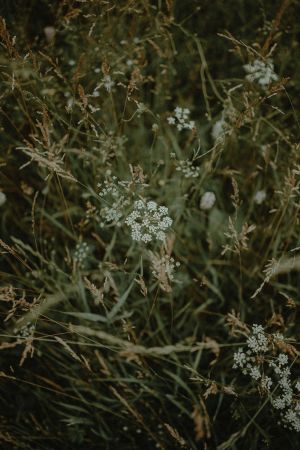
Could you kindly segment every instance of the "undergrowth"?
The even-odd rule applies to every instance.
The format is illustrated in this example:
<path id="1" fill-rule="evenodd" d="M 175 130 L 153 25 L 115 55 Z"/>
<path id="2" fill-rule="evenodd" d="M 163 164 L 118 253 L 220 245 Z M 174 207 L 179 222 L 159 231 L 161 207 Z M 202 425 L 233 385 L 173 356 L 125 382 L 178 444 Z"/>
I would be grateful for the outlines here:
<path id="1" fill-rule="evenodd" d="M 300 92 L 299 0 L 215 0 L 123 0 L 1 1 L 0 46 L 1 89 L 0 210 L 1 411 L 0 440 L 2 449 L 219 449 L 299 449 L 300 416 L 299 345 L 299 198 L 300 166 L 299 121 Z"/>

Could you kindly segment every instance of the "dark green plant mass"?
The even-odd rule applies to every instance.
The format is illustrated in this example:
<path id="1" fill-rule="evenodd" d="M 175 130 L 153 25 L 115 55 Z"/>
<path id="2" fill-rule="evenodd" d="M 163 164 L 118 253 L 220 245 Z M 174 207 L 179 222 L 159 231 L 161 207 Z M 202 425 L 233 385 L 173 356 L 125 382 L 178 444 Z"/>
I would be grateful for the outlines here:
<path id="1" fill-rule="evenodd" d="M 1 449 L 76 450 L 135 450 L 146 449 L 265 450 L 300 449 L 299 299 L 300 243 L 299 225 L 300 197 L 300 45 L 300 0 L 10 0 L 0 1 L 0 306 L 1 340 L 0 345 Z"/>

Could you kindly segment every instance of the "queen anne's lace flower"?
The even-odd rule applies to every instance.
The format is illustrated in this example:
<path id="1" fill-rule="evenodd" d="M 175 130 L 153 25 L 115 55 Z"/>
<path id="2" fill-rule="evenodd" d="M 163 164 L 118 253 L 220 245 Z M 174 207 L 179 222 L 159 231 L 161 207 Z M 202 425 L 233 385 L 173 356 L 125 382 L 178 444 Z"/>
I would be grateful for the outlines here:
<path id="1" fill-rule="evenodd" d="M 191 129 L 195 128 L 195 122 L 190 120 L 189 121 L 190 110 L 187 108 L 176 107 L 174 111 L 174 116 L 171 116 L 167 118 L 168 123 L 172 125 L 176 125 L 177 129 L 180 131 L 184 129 Z"/>
<path id="2" fill-rule="evenodd" d="M 176 168 L 177 171 L 181 172 L 184 176 L 186 178 L 195 178 L 199 177 L 200 173 L 200 167 L 198 166 L 194 166 L 191 160 L 182 160 L 178 162 L 178 166 Z"/>
<path id="3" fill-rule="evenodd" d="M 276 343 L 285 341 L 283 336 L 276 333 L 269 335 L 266 334 L 262 326 L 254 324 L 252 327 L 252 331 L 247 340 L 247 349 L 240 348 L 234 353 L 233 358 L 234 361 L 233 368 L 241 370 L 243 374 L 251 377 L 255 382 L 259 383 L 261 389 L 269 395 L 272 407 L 279 412 L 283 426 L 294 431 L 300 432 L 300 407 L 297 399 L 300 389 L 300 381 L 296 382 L 293 389 L 293 386 L 291 370 L 289 366 L 289 359 L 287 354 L 281 352 L 274 358 L 274 352 L 276 352 Z M 274 385 L 274 391 L 270 391 Z"/>
<path id="4" fill-rule="evenodd" d="M 125 210 L 130 204 L 127 194 L 127 190 L 131 182 L 119 180 L 116 176 L 112 176 L 111 179 L 104 180 L 103 182 L 98 184 L 98 186 L 101 190 L 100 189 L 99 195 L 106 205 L 101 210 L 101 216 L 103 220 L 100 224 L 103 228 L 107 224 L 111 224 L 115 225 L 119 227 L 121 226 Z"/>
<path id="5" fill-rule="evenodd" d="M 265 90 L 269 85 L 271 83 L 278 80 L 278 76 L 274 71 L 274 67 L 273 63 L 271 59 L 263 60 L 256 59 L 251 63 L 247 64 L 243 66 L 246 72 L 247 72 L 246 79 L 251 82 L 257 82 Z"/>
<path id="6" fill-rule="evenodd" d="M 134 209 L 124 222 L 131 228 L 131 235 L 133 240 L 140 241 L 147 243 L 153 240 L 157 240 L 164 241 L 166 237 L 166 230 L 171 226 L 173 221 L 168 215 L 168 208 L 164 206 L 158 206 L 156 202 L 152 201 L 145 202 L 140 200 L 134 202 Z"/>
<path id="7" fill-rule="evenodd" d="M 82 242 L 77 244 L 73 255 L 74 259 L 78 264 L 80 266 L 84 266 L 87 258 L 88 257 L 90 252 L 90 248 L 88 244 L 86 242 Z"/>
<path id="8" fill-rule="evenodd" d="M 267 351 L 268 349 L 268 340 L 264 332 L 263 326 L 254 324 L 252 327 L 252 334 L 247 340 L 247 344 L 250 350 L 254 353 L 262 353 Z"/>

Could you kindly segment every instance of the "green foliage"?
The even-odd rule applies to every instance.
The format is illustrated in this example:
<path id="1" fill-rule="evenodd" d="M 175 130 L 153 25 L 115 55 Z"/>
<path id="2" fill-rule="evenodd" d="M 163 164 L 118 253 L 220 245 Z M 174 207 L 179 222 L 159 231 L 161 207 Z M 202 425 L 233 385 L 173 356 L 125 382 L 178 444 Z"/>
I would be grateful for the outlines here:
<path id="1" fill-rule="evenodd" d="M 300 172 L 299 119 L 300 96 L 299 1 L 239 0 L 218 1 L 174 0 L 124 0 L 2 1 L 0 69 L 1 79 L 0 221 L 1 403 L 0 448 L 49 449 L 221 449 L 298 449 L 299 433 L 278 425 L 278 411 L 272 407 L 270 394 L 263 391 L 254 380 L 233 369 L 233 353 L 246 341 L 252 323 L 262 324 L 267 333 L 281 332 L 287 339 L 283 348 L 295 377 L 299 376 L 298 330 L 299 293 L 299 176 Z M 126 219 L 137 207 L 136 201 L 167 207 L 172 223 L 165 240 L 137 241 Z M 274 78 L 265 85 L 244 70 L 258 61 L 274 65 Z M 180 129 L 177 108 L 187 109 L 187 128 Z"/>

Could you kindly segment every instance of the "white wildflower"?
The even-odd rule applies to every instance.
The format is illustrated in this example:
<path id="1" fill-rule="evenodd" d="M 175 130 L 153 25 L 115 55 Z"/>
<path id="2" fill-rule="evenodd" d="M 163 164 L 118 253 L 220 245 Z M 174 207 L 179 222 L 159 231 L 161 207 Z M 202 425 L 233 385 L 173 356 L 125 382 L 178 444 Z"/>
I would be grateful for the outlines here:
<path id="1" fill-rule="evenodd" d="M 268 339 L 265 334 L 262 326 L 254 324 L 252 327 L 252 335 L 248 337 L 247 342 L 247 344 L 249 348 L 252 352 L 256 354 L 259 353 L 263 353 L 267 351 L 268 349 Z"/>
<path id="2" fill-rule="evenodd" d="M 233 368 L 244 368 L 245 364 L 247 363 L 248 359 L 242 348 L 239 348 L 237 352 L 235 352 L 233 356 L 234 362 Z"/>
<path id="3" fill-rule="evenodd" d="M 214 206 L 216 199 L 214 192 L 208 191 L 206 192 L 205 192 L 201 198 L 200 203 L 200 209 L 203 210 L 209 210 Z"/>
<path id="4" fill-rule="evenodd" d="M 29 322 L 21 328 L 19 332 L 19 334 L 22 338 L 26 339 L 31 338 L 34 336 L 35 328 L 35 324 L 33 324 L 30 322 Z"/>
<path id="5" fill-rule="evenodd" d="M 195 128 L 195 122 L 190 120 L 189 118 L 190 112 L 191 111 L 187 108 L 176 107 L 174 111 L 174 116 L 170 116 L 166 119 L 170 125 L 176 125 L 177 129 L 180 131 L 184 129 L 189 129 L 191 130 Z"/>
<path id="6" fill-rule="evenodd" d="M 289 408 L 283 416 L 283 422 L 286 427 L 293 431 L 300 432 L 300 413 L 299 408 L 295 407 L 296 408 Z"/>
<path id="7" fill-rule="evenodd" d="M 247 74 L 246 79 L 251 82 L 257 82 L 264 90 L 274 81 L 278 81 L 278 75 L 274 71 L 274 65 L 271 59 L 261 60 L 257 59 L 250 63 L 243 66 Z"/>
<path id="8" fill-rule="evenodd" d="M 99 195 L 105 204 L 101 210 L 101 216 L 105 221 L 100 224 L 103 228 L 106 224 L 112 224 L 121 227 L 126 208 L 130 205 L 130 200 L 128 199 L 127 190 L 130 184 L 130 181 L 124 181 L 120 180 L 115 176 L 111 176 L 111 172 L 107 171 L 106 175 L 110 177 L 110 179 L 105 180 L 101 183 L 97 184 L 100 189 Z"/>
<path id="9" fill-rule="evenodd" d="M 282 353 L 278 356 L 278 363 L 280 366 L 285 365 L 289 364 L 288 363 L 288 358 L 286 354 Z"/>
<path id="10" fill-rule="evenodd" d="M 82 242 L 77 244 L 75 249 L 73 257 L 75 262 L 77 262 L 79 266 L 83 266 L 85 264 L 86 260 L 89 255 L 90 251 L 90 249 L 89 245 L 85 242 Z"/>
<path id="11" fill-rule="evenodd" d="M 172 125 L 176 123 L 175 117 L 168 117 L 167 120 L 170 125 Z"/>
<path id="12" fill-rule="evenodd" d="M 268 336 L 261 325 L 253 324 L 252 331 L 247 340 L 247 350 L 240 348 L 233 356 L 234 363 L 232 368 L 240 369 L 243 374 L 251 377 L 265 392 L 270 398 L 271 404 L 276 411 L 277 409 L 281 419 L 281 423 L 287 428 L 293 431 L 300 432 L 300 406 L 298 399 L 300 388 L 300 380 L 295 383 L 294 390 L 291 375 L 291 370 L 289 366 L 289 359 L 287 354 L 280 352 L 274 359 L 274 352 L 276 349 L 273 344 L 274 341 L 284 341 L 283 335 L 275 333 Z M 271 392 L 271 387 L 275 385 L 275 389 Z"/>
<path id="13" fill-rule="evenodd" d="M 250 377 L 257 381 L 258 380 L 261 378 L 261 374 L 259 368 L 256 366 L 252 366 L 249 371 L 249 373 Z"/>
<path id="14" fill-rule="evenodd" d="M 146 202 L 139 200 L 134 202 L 134 209 L 124 222 L 131 228 L 131 235 L 133 240 L 145 242 L 149 242 L 153 240 L 157 240 L 164 241 L 166 237 L 166 230 L 171 226 L 173 221 L 168 215 L 168 208 L 163 206 L 158 206 L 156 202 L 152 201 Z"/>
<path id="15" fill-rule="evenodd" d="M 272 401 L 272 404 L 275 409 L 284 409 L 286 406 L 286 402 L 284 398 L 285 397 L 277 397 L 276 399 Z"/>
<path id="16" fill-rule="evenodd" d="M 185 178 L 195 178 L 199 177 L 200 173 L 200 167 L 196 166 L 194 166 L 192 162 L 188 160 L 183 160 L 178 162 L 178 166 L 176 168 L 177 171 L 182 172 Z"/>

